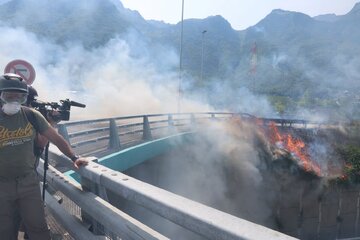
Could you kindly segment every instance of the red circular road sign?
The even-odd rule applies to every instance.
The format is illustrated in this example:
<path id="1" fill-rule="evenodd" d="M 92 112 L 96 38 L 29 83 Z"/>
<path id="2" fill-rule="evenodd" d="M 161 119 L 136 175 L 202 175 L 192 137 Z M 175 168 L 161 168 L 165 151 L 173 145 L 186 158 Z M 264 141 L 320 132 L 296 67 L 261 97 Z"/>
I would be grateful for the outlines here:
<path id="1" fill-rule="evenodd" d="M 28 85 L 30 85 L 34 82 L 36 74 L 34 69 L 32 65 L 29 63 L 23 60 L 13 60 L 7 64 L 4 70 L 4 73 L 14 73 L 19 75 L 26 81 Z"/>

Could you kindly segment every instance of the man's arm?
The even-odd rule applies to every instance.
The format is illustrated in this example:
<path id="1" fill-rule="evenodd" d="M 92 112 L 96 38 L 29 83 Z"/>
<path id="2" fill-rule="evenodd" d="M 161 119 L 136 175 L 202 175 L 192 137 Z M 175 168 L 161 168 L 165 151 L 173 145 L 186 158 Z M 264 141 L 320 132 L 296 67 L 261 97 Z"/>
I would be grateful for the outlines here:
<path id="1" fill-rule="evenodd" d="M 49 128 L 44 132 L 41 134 L 44 136 L 51 142 L 58 147 L 61 152 L 71 159 L 75 157 L 76 156 L 74 152 L 71 147 L 62 136 L 57 133 L 57 132 L 53 127 L 49 126 Z M 89 162 L 85 159 L 81 157 L 79 157 L 74 161 L 74 165 L 77 169 L 78 168 L 83 165 L 87 165 L 88 163 Z"/>
<path id="2" fill-rule="evenodd" d="M 40 149 L 44 149 L 48 143 L 49 141 L 46 137 L 38 133 L 35 139 L 36 146 L 40 148 Z M 56 128 L 57 124 L 59 121 L 54 120 L 53 116 L 59 116 L 60 113 L 57 111 L 52 110 L 52 111 L 48 113 L 46 119 L 50 125 L 54 128 Z"/>

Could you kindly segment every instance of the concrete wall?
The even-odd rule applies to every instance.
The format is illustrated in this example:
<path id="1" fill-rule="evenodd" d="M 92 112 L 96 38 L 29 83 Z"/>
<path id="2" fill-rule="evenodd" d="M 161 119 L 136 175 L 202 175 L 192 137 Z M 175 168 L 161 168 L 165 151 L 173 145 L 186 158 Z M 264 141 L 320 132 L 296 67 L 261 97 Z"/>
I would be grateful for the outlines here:
<path id="1" fill-rule="evenodd" d="M 359 202 L 360 186 L 355 186 L 333 185 L 320 193 L 307 195 L 303 188 L 298 189 L 298 201 L 288 201 L 289 199 L 283 198 L 283 201 L 278 203 L 277 216 L 279 224 L 279 230 L 289 235 L 302 239 L 318 239 L 323 240 L 359 237 Z"/>

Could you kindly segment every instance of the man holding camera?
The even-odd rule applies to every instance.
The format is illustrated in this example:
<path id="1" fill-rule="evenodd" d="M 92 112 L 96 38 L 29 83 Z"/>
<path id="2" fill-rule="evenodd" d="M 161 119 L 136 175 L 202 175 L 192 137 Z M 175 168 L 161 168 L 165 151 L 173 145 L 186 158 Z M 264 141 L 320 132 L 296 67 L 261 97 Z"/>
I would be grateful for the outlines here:
<path id="1" fill-rule="evenodd" d="M 35 172 L 35 164 L 36 158 L 33 151 L 36 130 L 29 121 L 21 104 L 25 103 L 28 93 L 28 87 L 21 77 L 15 74 L 5 74 L 0 77 L 0 98 L 1 102 L 0 117 L 0 221 L 0 238 L 6 240 L 16 240 L 18 227 L 16 214 L 18 209 L 30 239 L 37 240 L 51 240 L 49 231 L 46 223 L 43 204 L 40 191 L 38 178 Z M 68 143 L 64 140 L 39 112 L 29 108 L 27 111 L 32 111 L 38 126 L 37 127 L 40 134 L 44 136 L 51 142 L 57 146 L 61 152 L 67 156 L 73 161 L 76 168 L 87 164 L 87 160 L 81 157 L 75 155 Z"/>
<path id="2" fill-rule="evenodd" d="M 45 148 L 48 143 L 49 142 L 47 138 L 38 133 L 35 138 L 34 143 L 35 144 L 34 149 L 34 153 L 37 158 L 38 158 L 34 168 L 36 168 L 38 164 L 38 161 Z M 60 122 L 59 115 L 60 114 L 56 111 L 52 110 L 53 111 L 47 111 L 44 115 L 42 112 L 42 114 L 46 119 L 52 127 L 56 128 L 58 123 Z M 28 86 L 28 93 L 26 102 L 23 105 L 29 108 L 33 108 L 32 104 L 37 101 L 38 94 L 35 88 L 31 86 Z"/>

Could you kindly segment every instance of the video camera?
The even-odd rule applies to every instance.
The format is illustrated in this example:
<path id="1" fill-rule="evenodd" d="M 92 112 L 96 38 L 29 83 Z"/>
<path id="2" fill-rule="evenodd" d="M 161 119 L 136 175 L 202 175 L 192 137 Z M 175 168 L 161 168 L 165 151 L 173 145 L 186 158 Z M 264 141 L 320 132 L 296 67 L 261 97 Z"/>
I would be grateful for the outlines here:
<path id="1" fill-rule="evenodd" d="M 84 108 L 87 106 L 84 104 L 73 101 L 68 100 L 70 99 L 66 99 L 64 100 L 60 100 L 60 104 L 56 102 L 44 102 L 37 100 L 31 101 L 30 106 L 37 110 L 46 118 L 50 115 L 53 120 L 57 122 L 62 120 L 67 122 L 70 118 L 70 112 L 71 106 Z M 55 111 L 59 114 L 52 114 L 54 110 Z"/>

